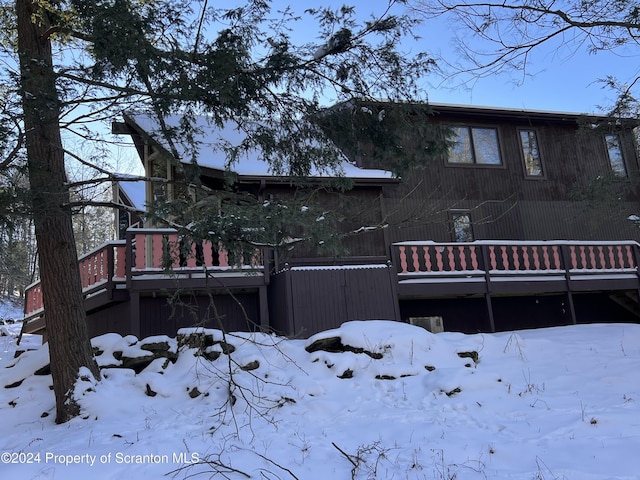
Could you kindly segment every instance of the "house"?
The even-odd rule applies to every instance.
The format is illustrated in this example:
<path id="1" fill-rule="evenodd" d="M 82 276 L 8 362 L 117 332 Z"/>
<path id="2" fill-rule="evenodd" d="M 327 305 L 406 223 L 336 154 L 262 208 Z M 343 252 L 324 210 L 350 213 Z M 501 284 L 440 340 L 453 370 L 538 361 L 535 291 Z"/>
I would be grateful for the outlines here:
<path id="1" fill-rule="evenodd" d="M 320 203 L 345 213 L 345 219 L 335 227 L 354 234 L 345 236 L 346 257 L 319 255 L 315 249 L 297 249 L 285 259 L 269 250 L 245 252 L 236 258 L 213 243 L 190 245 L 191 255 L 178 254 L 186 246 L 177 231 L 154 225 L 128 229 L 122 239 L 81 259 L 90 333 L 114 331 L 139 335 L 173 333 L 182 326 L 202 325 L 241 329 L 265 328 L 291 335 L 308 335 L 353 319 L 387 318 L 465 332 L 490 331 L 596 321 L 638 321 L 638 242 L 640 231 L 628 217 L 638 211 L 638 198 L 625 186 L 640 170 L 634 134 L 638 122 L 631 119 L 614 120 L 564 113 L 432 104 L 410 106 L 422 113 L 403 132 L 401 149 L 418 158 L 424 147 L 415 134 L 425 120 L 449 133 L 451 144 L 446 153 L 431 159 L 423 168 L 413 169 L 397 179 L 384 167 L 395 160 L 376 146 L 373 135 L 334 140 L 347 157 L 339 166 L 354 188 L 344 193 L 331 188 L 333 174 L 319 171 L 311 174 Z M 236 128 L 201 129 L 197 154 L 178 150 L 187 161 L 184 170 L 176 169 L 168 153 L 184 147 L 167 145 L 147 116 L 127 116 L 114 132 L 131 136 L 148 176 L 167 178 L 167 183 L 145 184 L 146 204 L 158 196 L 174 198 L 191 194 L 170 181 L 188 172 L 193 159 L 197 164 L 197 180 L 215 193 L 223 190 L 226 167 L 224 153 L 214 148 L 218 141 L 238 142 Z M 277 197 L 296 195 L 299 189 L 287 178 L 273 174 L 257 152 L 248 151 L 236 166 L 234 190 L 261 204 Z M 337 116 L 349 109 L 382 122 L 390 110 L 409 106 L 372 102 L 339 107 Z M 36 283 L 28 291 L 24 317 L 35 326 L 42 323 L 43 312 Z M 587 192 L 606 192 L 605 185 L 617 193 L 615 202 L 589 201 Z"/>

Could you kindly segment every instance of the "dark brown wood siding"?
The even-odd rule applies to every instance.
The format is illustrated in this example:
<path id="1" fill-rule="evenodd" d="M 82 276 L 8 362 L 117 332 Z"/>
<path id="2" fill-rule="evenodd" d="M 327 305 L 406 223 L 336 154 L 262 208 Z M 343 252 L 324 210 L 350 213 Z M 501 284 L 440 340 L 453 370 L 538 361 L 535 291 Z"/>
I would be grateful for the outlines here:
<path id="1" fill-rule="evenodd" d="M 140 337 L 161 334 L 175 334 L 180 328 L 193 327 L 219 328 L 223 327 L 226 331 L 255 331 L 259 323 L 259 304 L 257 291 L 256 293 L 237 293 L 233 295 L 218 295 L 212 294 L 209 298 L 208 294 L 182 295 L 172 297 L 169 303 L 169 297 L 160 295 L 140 298 Z"/>
<path id="2" fill-rule="evenodd" d="M 306 188 L 298 191 L 289 185 L 267 185 L 262 194 L 266 198 L 288 198 L 295 195 L 298 199 L 306 197 L 323 211 L 327 211 L 327 218 L 338 220 L 333 231 L 344 235 L 342 242 L 343 251 L 337 252 L 339 256 L 388 256 L 383 230 L 380 226 L 383 222 L 382 209 L 382 190 L 380 186 L 372 186 L 368 187 L 356 186 L 351 190 L 341 191 L 325 187 Z M 324 256 L 331 256 L 331 252 L 326 251 L 310 242 L 305 242 L 292 246 L 291 250 L 281 252 L 279 260 L 284 261 L 290 258 L 302 258 Z"/>
<path id="3" fill-rule="evenodd" d="M 543 240 L 563 239 L 640 239 L 640 230 L 627 220 L 628 215 L 638 212 L 640 206 L 638 199 L 628 196 L 616 204 L 598 203 L 577 200 L 577 194 L 598 177 L 609 175 L 611 171 L 603 131 L 581 128 L 576 121 L 542 120 L 536 116 L 527 119 L 525 114 L 513 118 L 485 115 L 478 119 L 470 113 L 458 114 L 447 111 L 436 115 L 433 121 L 445 124 L 497 128 L 502 164 L 495 166 L 450 164 L 443 158 L 429 159 L 425 168 L 412 171 L 404 176 L 401 184 L 383 186 L 382 216 L 388 219 L 387 243 L 409 240 L 453 241 L 451 211 L 467 211 L 471 217 L 475 239 Z M 520 129 L 534 130 L 537 135 L 544 176 L 527 178 L 519 137 Z M 638 159 L 631 129 L 620 128 L 615 132 L 620 135 L 626 167 L 630 175 L 638 174 Z"/>
<path id="4" fill-rule="evenodd" d="M 272 324 L 284 334 L 306 337 L 323 330 L 335 328 L 347 321 L 381 319 L 400 320 L 395 284 L 396 280 L 394 270 L 386 266 L 362 266 L 358 267 L 304 268 L 287 269 L 273 276 L 270 288 L 270 317 Z"/>
<path id="5" fill-rule="evenodd" d="M 130 306 L 128 300 L 127 302 L 110 304 L 105 308 L 87 313 L 87 324 L 90 338 L 100 335 L 113 332 L 118 333 L 124 336 L 131 333 L 130 314 Z"/>

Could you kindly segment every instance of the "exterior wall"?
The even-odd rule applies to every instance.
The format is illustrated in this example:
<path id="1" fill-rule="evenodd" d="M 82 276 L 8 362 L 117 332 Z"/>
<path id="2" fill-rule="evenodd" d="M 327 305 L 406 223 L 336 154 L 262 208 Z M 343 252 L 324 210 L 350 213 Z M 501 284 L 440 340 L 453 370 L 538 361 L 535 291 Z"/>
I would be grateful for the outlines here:
<path id="1" fill-rule="evenodd" d="M 175 298 L 169 303 L 169 297 L 160 295 L 140 298 L 140 337 L 162 334 L 175 334 L 180 328 L 200 326 L 207 328 L 219 328 L 223 327 L 228 331 L 251 331 L 256 330 L 259 323 L 259 302 L 257 293 L 239 293 L 232 295 L 214 295 L 210 298 L 207 294 L 181 295 Z"/>
<path id="2" fill-rule="evenodd" d="M 269 302 L 271 323 L 275 330 L 288 335 L 308 337 L 320 331 L 335 328 L 347 321 L 380 319 L 399 320 L 398 302 L 395 287 L 395 271 L 384 265 L 376 265 L 372 266 L 360 265 L 361 266 L 309 268 L 301 267 L 284 270 L 272 277 Z"/>
<path id="3" fill-rule="evenodd" d="M 570 325 L 572 321 L 569 313 L 568 300 L 566 294 L 491 297 L 492 307 L 496 331 L 505 331 Z M 490 332 L 485 299 L 480 297 L 468 298 L 422 299 L 400 300 L 401 320 L 409 323 L 410 317 L 433 316 L 441 316 L 445 330 L 467 333 Z M 612 296 L 622 292 L 592 292 L 572 295 L 575 307 L 578 324 L 613 322 L 618 323 L 638 323 L 639 318 L 612 300 Z"/>
<path id="4" fill-rule="evenodd" d="M 612 173 L 602 131 L 582 129 L 574 120 L 527 118 L 525 114 L 507 117 L 496 115 L 473 116 L 473 109 L 463 114 L 449 111 L 437 112 L 433 121 L 442 124 L 497 128 L 502 165 L 464 165 L 447 163 L 445 158 L 431 159 L 425 168 L 406 175 L 401 184 L 383 186 L 383 212 L 390 220 L 387 242 L 414 240 L 454 241 L 450 215 L 452 211 L 467 211 L 471 217 L 475 239 L 543 240 L 566 239 L 640 239 L 640 230 L 626 220 L 627 215 L 638 212 L 640 204 L 635 197 L 615 205 L 600 204 L 594 207 L 574 198 L 576 192 L 598 177 Z M 526 177 L 518 130 L 524 128 L 536 131 L 544 175 L 540 177 Z M 632 175 L 640 171 L 631 129 L 619 129 L 627 172 Z"/>
<path id="5" fill-rule="evenodd" d="M 118 333 L 124 336 L 131 333 L 130 314 L 130 306 L 128 301 L 126 302 L 109 304 L 107 307 L 96 311 L 87 312 L 87 324 L 90 338 L 107 333 Z"/>
<path id="6" fill-rule="evenodd" d="M 389 257 L 391 243 L 412 240 L 454 241 L 451 212 L 466 211 L 471 217 L 475 240 L 640 240 L 640 230 L 625 219 L 629 214 L 638 213 L 638 198 L 628 197 L 624 203 L 613 206 L 602 204 L 593 207 L 574 198 L 575 193 L 597 177 L 612 173 L 602 131 L 579 128 L 577 116 L 467 108 L 436 108 L 432 121 L 439 124 L 497 128 L 501 165 L 465 165 L 448 163 L 445 157 L 430 159 L 425 168 L 407 173 L 400 183 L 382 183 L 377 186 L 357 186 L 352 191 L 340 192 L 320 185 L 311 195 L 318 203 L 341 214 L 345 218 L 335 226 L 343 233 L 388 223 L 388 228 L 345 237 L 346 255 Z M 406 321 L 413 316 L 443 316 L 446 330 L 473 332 L 491 330 L 486 298 L 402 298 L 398 305 L 397 278 L 386 269 L 359 268 L 307 269 L 291 268 L 272 276 L 268 291 L 270 326 L 280 333 L 306 337 L 319 331 L 336 327 L 345 321 L 387 318 Z M 537 293 L 491 297 L 494 325 L 497 330 L 563 325 L 571 322 L 565 294 L 541 295 Z M 206 296 L 184 298 L 187 305 L 172 309 L 160 295 L 140 298 L 140 335 L 171 332 L 200 323 L 216 328 Z M 574 296 L 577 322 L 606 321 L 605 314 L 612 311 L 622 321 L 638 321 L 635 317 L 613 302 L 608 294 L 595 293 Z M 257 201 L 282 196 L 302 195 L 306 193 L 277 180 L 241 179 L 237 189 L 253 193 Z M 520 129 L 534 130 L 537 136 L 544 175 L 540 177 L 527 177 L 519 137 Z M 216 308 L 230 330 L 254 329 L 231 297 L 216 297 Z M 630 175 L 638 174 L 640 169 L 631 128 L 615 127 L 621 139 L 626 168 Z M 238 295 L 251 319 L 259 319 L 259 296 L 253 292 Z M 310 247 L 289 251 L 290 259 L 326 256 Z M 353 152 L 363 165 L 382 169 L 384 165 L 367 165 L 367 158 L 360 152 Z M 221 185 L 219 177 L 203 179 L 212 189 Z M 406 148 L 412 148 L 409 133 Z"/>
<path id="7" fill-rule="evenodd" d="M 358 186 L 347 193 L 330 189 L 328 184 L 316 185 L 314 189 L 303 190 L 274 177 L 239 177 L 237 188 L 255 195 L 259 202 L 272 196 L 303 196 L 309 193 L 316 201 L 341 214 L 344 219 L 336 227 L 341 233 L 388 223 L 388 228 L 345 237 L 343 256 L 387 256 L 392 242 L 412 240 L 454 241 L 451 212 L 466 211 L 470 214 L 475 239 L 542 240 L 568 239 L 593 240 L 640 239 L 640 230 L 624 219 L 630 214 L 639 212 L 640 200 L 629 197 L 627 202 L 611 207 L 601 205 L 594 209 L 574 198 L 574 193 L 596 178 L 612 171 L 604 138 L 605 133 L 619 133 L 627 172 L 635 176 L 640 170 L 632 128 L 637 124 L 629 121 L 608 124 L 604 120 L 550 112 L 521 111 L 475 107 L 431 105 L 433 116 L 415 115 L 416 120 L 440 125 L 496 128 L 502 164 L 496 166 L 450 164 L 443 158 L 425 159 L 426 166 L 405 175 L 401 183 L 382 183 L 377 186 Z M 519 135 L 521 129 L 534 130 L 537 136 L 543 171 L 543 177 L 527 177 Z M 364 167 L 381 168 L 395 161 L 391 158 L 373 165 L 370 146 L 365 138 L 342 146 Z M 299 246 L 286 254 L 291 258 L 320 257 L 330 255 L 312 247 Z M 203 184 L 215 189 L 222 188 L 222 172 L 204 168 Z M 132 134 L 142 158 L 151 148 L 139 135 Z M 403 150 L 412 150 L 412 129 L 404 125 L 402 135 L 406 140 Z M 382 103 L 371 107 L 390 110 L 394 105 Z M 585 125 L 598 122 L 606 127 L 592 129 Z M 429 107 L 418 105 L 415 110 Z"/>
<path id="8" fill-rule="evenodd" d="M 173 297 L 161 294 L 140 297 L 137 311 L 139 320 L 132 323 L 132 312 L 135 318 L 135 313 L 130 300 L 119 303 L 110 303 L 105 308 L 87 313 L 88 330 L 91 337 L 113 332 L 123 335 L 134 334 L 140 338 L 162 334 L 174 336 L 180 328 L 200 326 L 208 328 L 224 328 L 228 331 L 254 331 L 259 325 L 259 300 L 258 293 L 237 293 L 232 296 L 227 294 L 221 295 L 213 294 L 210 298 L 207 293 L 203 292 L 189 295 L 185 294 Z M 217 321 L 216 314 L 222 321 Z"/>
<path id="9" fill-rule="evenodd" d="M 340 220 L 335 225 L 335 231 L 340 233 L 357 232 L 345 236 L 342 241 L 343 250 L 337 256 L 383 256 L 388 257 L 389 251 L 385 243 L 384 233 L 380 226 L 384 221 L 382 213 L 382 190 L 380 186 L 372 186 L 366 187 L 356 186 L 351 190 L 346 191 L 332 190 L 326 187 L 312 186 L 301 192 L 290 186 L 267 184 L 261 195 L 266 199 L 272 197 L 281 198 L 309 196 L 309 201 L 332 213 Z M 331 256 L 331 252 L 320 252 L 311 245 L 301 244 L 289 251 L 280 252 L 279 258 L 282 262 L 292 259 Z"/>

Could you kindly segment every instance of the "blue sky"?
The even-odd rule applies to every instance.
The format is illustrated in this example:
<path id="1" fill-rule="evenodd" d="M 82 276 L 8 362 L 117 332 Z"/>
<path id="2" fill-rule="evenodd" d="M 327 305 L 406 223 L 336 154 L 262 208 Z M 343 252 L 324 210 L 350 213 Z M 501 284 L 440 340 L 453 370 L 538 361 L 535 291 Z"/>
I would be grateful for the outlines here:
<path id="1" fill-rule="evenodd" d="M 610 52 L 590 54 L 584 50 L 575 52 L 557 45 L 548 45 L 535 50 L 530 59 L 530 68 L 524 78 L 522 73 L 512 71 L 469 82 L 465 88 L 460 86 L 460 77 L 448 82 L 436 75 L 426 79 L 429 102 L 444 103 L 586 113 L 596 113 L 611 105 L 615 97 L 614 93 L 605 89 L 598 80 L 612 74 L 623 82 L 632 80 L 637 70 L 637 59 L 632 55 L 626 57 Z M 405 46 L 413 51 L 421 50 L 441 55 L 448 61 L 455 62 L 459 56 L 454 47 L 454 26 L 445 18 L 437 21 L 425 21 L 418 33 L 422 38 L 418 43 L 410 42 Z M 371 13 L 382 13 L 388 5 L 388 0 L 306 0 L 303 8 L 315 6 L 331 6 L 336 8 L 344 4 L 353 5 L 363 18 L 369 18 Z M 296 9 L 303 7 L 290 1 L 282 0 L 273 3 L 294 5 Z M 310 26 L 303 30 L 308 36 L 313 31 Z"/>
<path id="2" fill-rule="evenodd" d="M 429 102 L 481 106 L 582 113 L 600 113 L 614 102 L 615 96 L 612 91 L 604 89 L 598 80 L 612 74 L 623 82 L 632 80 L 638 71 L 636 55 L 623 56 L 619 53 L 605 52 L 590 54 L 585 51 L 574 52 L 556 45 L 550 45 L 535 51 L 530 60 L 530 68 L 525 77 L 521 72 L 507 71 L 501 74 L 468 82 L 467 86 L 461 86 L 459 77 L 447 82 L 437 75 L 424 79 Z M 407 42 L 405 47 L 413 52 L 424 51 L 443 56 L 447 61 L 454 62 L 459 56 L 454 47 L 454 28 L 445 18 L 438 21 L 425 21 L 418 32 L 421 37 L 419 42 Z M 388 0 L 309 0 L 296 4 L 294 0 L 274 0 L 273 7 L 292 5 L 301 14 L 305 8 L 328 6 L 337 8 L 345 4 L 355 5 L 359 16 L 365 19 L 370 18 L 372 13 L 382 14 L 388 5 Z M 292 26 L 295 30 L 292 36 L 296 42 L 307 42 L 316 41 L 317 25 L 308 18 Z"/>
<path id="3" fill-rule="evenodd" d="M 429 100 L 433 102 L 477 105 L 584 113 L 599 112 L 600 107 L 609 107 L 615 98 L 614 92 L 603 87 L 603 83 L 597 81 L 611 74 L 624 82 L 632 80 L 637 69 L 636 59 L 611 52 L 603 52 L 591 54 L 583 50 L 575 52 L 549 45 L 534 51 L 526 75 L 512 70 L 487 78 L 483 78 L 470 81 L 466 88 L 454 88 L 460 80 L 442 81 L 436 77 L 429 79 L 432 86 L 429 90 Z M 445 58 L 454 60 L 459 56 L 455 50 L 453 36 L 450 29 L 446 28 L 445 22 L 438 23 L 427 21 L 422 27 L 421 47 L 428 51 L 442 54 Z"/>

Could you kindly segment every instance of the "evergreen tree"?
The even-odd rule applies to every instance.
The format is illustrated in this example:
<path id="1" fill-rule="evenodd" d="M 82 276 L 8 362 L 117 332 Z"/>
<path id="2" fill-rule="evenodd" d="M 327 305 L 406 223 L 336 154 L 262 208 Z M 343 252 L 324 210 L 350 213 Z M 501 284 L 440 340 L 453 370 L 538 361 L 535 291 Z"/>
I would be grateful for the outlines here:
<path id="1" fill-rule="evenodd" d="M 7 37 L 3 43 L 7 66 L 17 59 L 19 70 L 18 92 L 30 186 L 30 201 L 39 253 L 39 265 L 48 330 L 58 423 L 78 413 L 73 401 L 73 386 L 79 374 L 99 375 L 87 334 L 71 214 L 77 203 L 69 194 L 73 186 L 65 174 L 65 157 L 92 164 L 72 150 L 72 144 L 63 141 L 61 131 L 84 137 L 93 136 L 90 121 L 112 120 L 133 105 L 156 117 L 180 179 L 198 188 L 198 166 L 182 167 L 197 153 L 195 118 L 204 116 L 218 128 L 231 123 L 245 135 L 239 144 L 221 145 L 231 167 L 247 151 L 256 148 L 276 172 L 300 180 L 315 171 L 329 171 L 343 160 L 335 145 L 326 141 L 319 119 L 327 102 L 343 102 L 356 98 L 404 101 L 420 98 L 416 82 L 433 64 L 422 54 L 412 57 L 397 50 L 401 39 L 416 23 L 408 16 L 392 14 L 404 2 L 391 0 L 385 10 L 367 21 L 359 21 L 352 7 L 308 10 L 304 15 L 316 21 L 320 40 L 297 44 L 293 38 L 297 15 L 290 9 L 275 11 L 268 0 L 248 0 L 239 7 L 211 8 L 206 1 L 166 0 L 16 0 L 2 5 Z M 225 199 L 235 212 L 217 217 L 222 224 L 215 231 L 235 231 L 224 241 L 252 244 L 280 244 L 299 237 L 285 230 L 292 224 L 304 230 L 305 224 L 316 225 L 322 213 L 287 220 L 287 206 L 270 204 L 258 212 L 254 203 L 238 198 L 231 189 Z M 154 215 L 167 221 L 183 218 L 202 218 L 187 209 L 219 209 L 219 202 L 201 195 L 197 201 L 154 206 Z M 208 235 L 211 227 L 185 221 L 180 225 L 194 237 Z M 103 168 L 96 167 L 99 174 L 92 182 L 111 182 L 119 177 Z M 180 112 L 181 120 L 177 126 L 167 125 L 165 117 Z M 310 210 L 302 203 L 294 210 L 306 214 Z M 187 148 L 176 148 L 180 140 Z M 281 228 L 265 228 L 279 223 Z"/>

